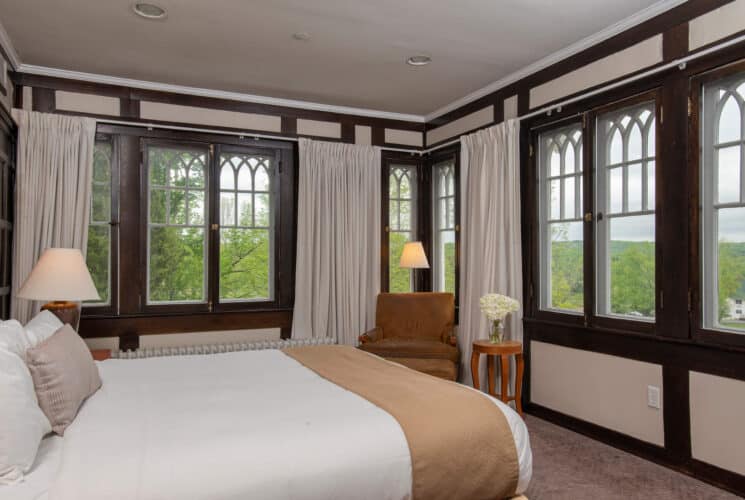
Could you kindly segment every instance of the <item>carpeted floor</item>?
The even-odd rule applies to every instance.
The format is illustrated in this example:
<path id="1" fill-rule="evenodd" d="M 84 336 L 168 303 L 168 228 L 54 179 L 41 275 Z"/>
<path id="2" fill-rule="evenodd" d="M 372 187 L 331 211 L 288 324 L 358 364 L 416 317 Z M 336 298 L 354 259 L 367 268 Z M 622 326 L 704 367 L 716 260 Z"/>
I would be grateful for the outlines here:
<path id="1" fill-rule="evenodd" d="M 730 500 L 741 498 L 720 489 L 573 432 L 528 415 L 526 421 L 529 431 L 534 460 L 532 481 L 526 495 L 531 500 Z"/>

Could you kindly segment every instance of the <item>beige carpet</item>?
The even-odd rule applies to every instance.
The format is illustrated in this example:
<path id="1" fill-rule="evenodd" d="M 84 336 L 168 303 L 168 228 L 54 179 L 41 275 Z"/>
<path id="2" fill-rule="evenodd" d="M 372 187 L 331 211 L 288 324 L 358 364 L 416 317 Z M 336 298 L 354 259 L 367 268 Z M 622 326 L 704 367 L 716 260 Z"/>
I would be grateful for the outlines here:
<path id="1" fill-rule="evenodd" d="M 528 415 L 526 419 L 529 430 L 534 459 L 533 466 L 533 478 L 526 495 L 531 500 L 651 500 L 735 500 L 739 497 L 707 484 L 573 432 Z"/>

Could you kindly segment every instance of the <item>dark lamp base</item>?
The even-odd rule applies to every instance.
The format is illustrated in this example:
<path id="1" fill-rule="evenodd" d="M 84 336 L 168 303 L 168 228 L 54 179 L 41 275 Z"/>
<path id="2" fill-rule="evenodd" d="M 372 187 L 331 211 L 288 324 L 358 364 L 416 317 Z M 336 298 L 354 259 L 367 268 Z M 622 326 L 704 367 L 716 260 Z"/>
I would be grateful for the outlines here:
<path id="1" fill-rule="evenodd" d="M 80 313 L 80 306 L 78 302 L 62 301 L 54 301 L 46 304 L 41 307 L 42 310 L 47 310 L 54 314 L 65 324 L 69 324 L 77 331 L 79 325 Z"/>

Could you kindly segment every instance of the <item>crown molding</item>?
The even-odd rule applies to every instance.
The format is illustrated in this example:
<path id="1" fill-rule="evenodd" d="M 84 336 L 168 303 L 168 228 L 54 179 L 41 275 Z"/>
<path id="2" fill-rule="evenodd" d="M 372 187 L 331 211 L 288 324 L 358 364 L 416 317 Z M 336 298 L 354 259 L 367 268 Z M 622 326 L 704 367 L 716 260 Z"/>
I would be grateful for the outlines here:
<path id="1" fill-rule="evenodd" d="M 385 119 L 424 123 L 425 116 L 421 115 L 407 114 L 369 109 L 319 103 L 307 101 L 279 98 L 242 93 L 187 86 L 140 80 L 90 73 L 26 64 L 20 64 L 18 71 L 22 73 L 83 81 L 142 89 L 230 100 L 283 107 L 298 108 L 308 110 Z"/>
<path id="2" fill-rule="evenodd" d="M 13 70 L 16 70 L 21 65 L 19 57 L 10 37 L 7 32 L 1 21 L 0 24 L 0 45 L 7 56 L 10 64 Z"/>
<path id="3" fill-rule="evenodd" d="M 486 86 L 448 104 L 426 115 L 424 120 L 428 122 L 444 114 L 459 108 L 533 74 L 625 31 L 669 10 L 688 1 L 686 0 L 661 0 L 606 28 L 576 42 Z"/>

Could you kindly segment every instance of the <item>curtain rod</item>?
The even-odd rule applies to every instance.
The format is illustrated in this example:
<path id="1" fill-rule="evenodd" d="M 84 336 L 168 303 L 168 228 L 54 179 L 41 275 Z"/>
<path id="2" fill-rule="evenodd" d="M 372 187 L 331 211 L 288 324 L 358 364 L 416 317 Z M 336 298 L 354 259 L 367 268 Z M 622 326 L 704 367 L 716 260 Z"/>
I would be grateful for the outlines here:
<path id="1" fill-rule="evenodd" d="M 515 118 L 520 121 L 546 113 L 550 114 L 555 110 L 559 112 L 565 106 L 599 94 L 671 69 L 677 67 L 681 70 L 686 69 L 687 63 L 723 49 L 745 41 L 745 35 L 741 35 L 729 40 L 719 43 L 700 51 L 653 68 L 633 76 L 597 88 Z M 218 134 L 236 136 L 243 138 L 266 139 L 289 141 L 297 142 L 299 138 L 249 132 L 238 132 L 215 129 L 191 127 L 109 119 L 96 119 L 97 123 L 103 123 L 117 125 L 144 127 L 150 129 L 163 129 Z M 459 143 L 461 138 L 459 137 L 427 149 L 416 149 L 385 147 L 380 148 L 384 150 L 423 155 Z"/>

